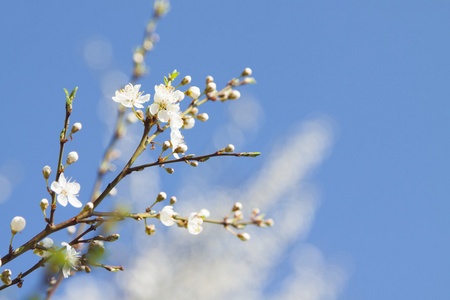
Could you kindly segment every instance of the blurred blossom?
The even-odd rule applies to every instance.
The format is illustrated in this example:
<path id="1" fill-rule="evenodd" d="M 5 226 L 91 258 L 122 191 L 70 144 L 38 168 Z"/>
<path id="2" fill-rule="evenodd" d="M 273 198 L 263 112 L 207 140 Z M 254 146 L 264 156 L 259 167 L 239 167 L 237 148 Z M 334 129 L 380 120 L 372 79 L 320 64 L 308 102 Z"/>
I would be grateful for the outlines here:
<path id="1" fill-rule="evenodd" d="M 83 55 L 86 62 L 89 67 L 93 69 L 100 70 L 108 67 L 111 63 L 113 56 L 113 49 L 111 44 L 106 38 L 102 37 L 94 37 L 85 42 L 83 50 Z"/>

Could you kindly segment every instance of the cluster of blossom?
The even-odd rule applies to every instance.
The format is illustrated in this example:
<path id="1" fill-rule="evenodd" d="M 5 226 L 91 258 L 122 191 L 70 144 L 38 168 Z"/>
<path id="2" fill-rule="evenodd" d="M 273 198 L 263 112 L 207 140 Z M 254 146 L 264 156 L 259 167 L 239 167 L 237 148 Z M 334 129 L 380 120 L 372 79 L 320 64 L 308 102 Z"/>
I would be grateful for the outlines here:
<path id="1" fill-rule="evenodd" d="M 53 241 L 45 230 L 21 247 L 13 251 L 12 244 L 14 236 L 25 228 L 26 222 L 23 217 L 17 216 L 11 221 L 11 230 L 12 236 L 8 255 L 4 257 L 6 263 L 30 249 L 42 259 L 38 264 L 44 265 L 48 260 L 55 271 L 61 270 L 62 277 L 69 277 L 72 269 L 90 271 L 89 265 L 105 268 L 110 271 L 122 270 L 122 267 L 103 265 L 89 259 L 89 253 L 98 246 L 103 247 L 103 241 L 111 242 L 118 239 L 118 234 L 107 237 L 97 236 L 88 240 L 80 240 L 84 235 L 102 224 L 105 217 L 114 221 L 127 217 L 145 221 L 145 232 L 150 235 L 155 234 L 155 226 L 146 224 L 146 218 L 156 218 L 166 226 L 178 225 L 187 229 L 190 234 L 197 235 L 203 231 L 202 223 L 207 222 L 222 225 L 244 242 L 250 239 L 248 232 L 238 233 L 231 228 L 242 229 L 247 225 L 271 226 L 273 221 L 263 219 L 263 215 L 257 217 L 258 213 L 253 213 L 249 222 L 243 222 L 241 203 L 236 203 L 232 210 L 232 216 L 227 215 L 223 221 L 209 220 L 210 212 L 206 209 L 191 213 L 186 217 L 182 217 L 174 211 L 173 206 L 177 201 L 176 197 L 170 197 L 170 204 L 163 207 L 158 213 L 150 209 L 157 203 L 164 201 L 168 196 L 161 191 L 153 205 L 148 208 L 145 213 L 129 213 L 123 214 L 94 212 L 94 208 L 103 200 L 104 196 L 97 196 L 87 203 L 78 215 L 71 219 L 78 223 L 92 224 L 93 229 L 88 229 L 70 243 L 62 242 L 60 247 L 55 247 Z M 158 165 L 173 173 L 173 168 L 164 168 L 163 164 L 171 154 L 179 160 L 178 154 L 183 154 L 188 150 L 180 129 L 193 129 L 196 119 L 204 122 L 210 118 L 206 113 L 199 113 L 198 106 L 209 100 L 234 100 L 240 98 L 240 93 L 231 87 L 254 82 L 253 78 L 245 78 L 240 82 L 240 78 L 251 75 L 251 69 L 246 68 L 239 78 L 231 80 L 224 89 L 218 92 L 212 76 L 206 77 L 206 87 L 202 93 L 197 86 L 191 86 L 184 92 L 176 89 L 191 82 L 191 76 L 186 76 L 176 88 L 170 85 L 178 75 L 176 70 L 164 78 L 165 84 L 155 85 L 154 102 L 148 106 L 145 113 L 134 108 L 144 108 L 144 103 L 150 101 L 150 95 L 140 91 L 141 85 L 128 84 L 125 88 L 116 92 L 112 99 L 125 107 L 132 108 L 135 117 L 143 122 L 147 133 L 154 124 L 158 126 L 157 134 L 170 127 L 170 141 L 162 142 L 162 153 L 172 147 L 172 153 L 165 157 L 159 157 L 156 163 L 131 168 L 132 162 L 123 169 L 131 172 L 151 166 Z M 65 126 L 60 137 L 61 149 L 55 180 L 49 185 L 49 179 L 53 169 L 46 165 L 42 170 L 51 200 L 45 198 L 40 201 L 40 207 L 48 224 L 55 227 L 53 233 L 66 227 L 70 235 L 76 232 L 75 226 L 63 225 L 69 221 L 54 225 L 54 214 L 57 202 L 64 208 L 68 203 L 77 208 L 84 206 L 77 198 L 81 188 L 80 184 L 66 177 L 65 172 L 67 167 L 79 160 L 77 151 L 68 152 L 65 165 L 62 164 L 62 155 L 65 143 L 73 139 L 72 135 L 82 129 L 81 123 L 74 123 L 69 133 L 69 116 L 72 110 L 72 104 L 77 88 L 69 95 L 67 91 L 66 114 Z M 235 147 L 231 144 L 211 154 L 196 157 L 192 154 L 181 158 L 194 167 L 214 156 L 227 155 L 250 157 L 258 156 L 259 152 L 233 153 Z M 0 274 L 0 278 L 6 286 L 13 283 L 22 286 L 22 272 L 15 279 L 11 279 L 12 270 L 6 269 Z M 114 186 L 123 178 L 118 176 L 102 194 L 113 194 L 117 192 Z M 77 244 L 90 242 L 88 252 L 82 255 L 76 251 Z M 184 113 L 180 109 L 180 103 L 186 96 L 193 99 Z M 50 218 L 46 217 L 49 206 L 51 210 Z M 129 175 L 123 171 L 119 175 Z M 206 96 L 203 100 L 199 99 L 202 95 Z M 161 127 L 160 123 L 168 123 Z M 88 219 L 93 216 L 100 218 Z M 141 152 L 132 156 L 137 157 Z M 112 151 L 109 158 L 113 157 Z"/>

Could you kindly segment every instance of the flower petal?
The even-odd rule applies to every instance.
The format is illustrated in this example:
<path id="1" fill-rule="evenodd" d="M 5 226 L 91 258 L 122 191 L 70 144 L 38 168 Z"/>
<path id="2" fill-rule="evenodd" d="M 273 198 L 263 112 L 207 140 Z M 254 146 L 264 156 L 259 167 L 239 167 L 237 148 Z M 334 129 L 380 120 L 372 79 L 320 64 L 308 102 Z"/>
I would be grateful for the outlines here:
<path id="1" fill-rule="evenodd" d="M 71 205 L 78 208 L 82 206 L 82 204 L 74 195 L 70 194 L 66 197 L 68 197 L 68 200 Z"/>
<path id="2" fill-rule="evenodd" d="M 61 194 L 60 193 L 57 197 L 57 199 L 58 203 L 59 203 L 63 206 L 65 207 L 67 204 L 67 197 L 65 195 Z"/>

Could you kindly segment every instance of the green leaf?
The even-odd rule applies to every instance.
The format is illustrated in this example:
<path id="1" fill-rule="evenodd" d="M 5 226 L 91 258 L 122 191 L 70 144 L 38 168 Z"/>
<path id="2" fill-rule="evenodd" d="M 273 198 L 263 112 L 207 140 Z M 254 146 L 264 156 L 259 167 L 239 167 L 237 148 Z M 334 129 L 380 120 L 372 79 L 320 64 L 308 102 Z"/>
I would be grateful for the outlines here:
<path id="1" fill-rule="evenodd" d="M 78 87 L 75 87 L 70 94 L 70 98 L 73 100 L 75 97 Z M 67 91 L 66 92 L 67 94 Z"/>

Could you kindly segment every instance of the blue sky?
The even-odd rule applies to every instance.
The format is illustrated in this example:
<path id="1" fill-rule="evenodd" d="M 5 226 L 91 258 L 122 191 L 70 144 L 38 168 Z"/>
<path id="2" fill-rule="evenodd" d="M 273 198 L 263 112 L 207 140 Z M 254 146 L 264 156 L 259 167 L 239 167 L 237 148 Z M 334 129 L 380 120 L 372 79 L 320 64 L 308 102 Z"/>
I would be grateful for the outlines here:
<path id="1" fill-rule="evenodd" d="M 320 188 L 321 203 L 306 241 L 317 246 L 325 256 L 345 259 L 349 277 L 339 296 L 344 299 L 445 299 L 450 293 L 449 259 L 450 247 L 446 232 L 450 225 L 449 170 L 450 137 L 448 133 L 450 113 L 448 80 L 450 76 L 450 3 L 442 1 L 174 1 L 171 11 L 158 26 L 160 40 L 147 60 L 152 72 L 140 83 L 153 95 L 153 85 L 159 83 L 164 75 L 176 68 L 184 75 L 191 74 L 194 84 L 201 85 L 206 75 L 212 74 L 216 81 L 224 83 L 248 65 L 252 69 L 259 84 L 243 88 L 241 92 L 256 99 L 262 109 L 257 132 L 250 134 L 243 150 L 267 153 L 273 148 L 290 147 L 282 141 L 298 123 L 320 115 L 332 119 L 334 141 L 327 158 L 309 178 Z M 88 186 L 79 196 L 88 197 L 91 182 L 104 145 L 107 128 L 97 117 L 102 110 L 102 88 L 107 70 L 129 74 L 133 48 L 139 44 L 153 5 L 147 1 L 108 1 L 71 3 L 15 1 L 0 4 L 0 86 L 3 96 L 3 107 L 0 111 L 0 132 L 2 139 L 0 173 L 11 179 L 12 193 L 0 202 L 2 249 L 6 251 L 9 238 L 9 221 L 16 215 L 25 215 L 30 224 L 41 217 L 37 204 L 44 195 L 41 167 L 56 161 L 58 136 L 63 116 L 63 88 L 80 87 L 72 120 L 82 122 L 84 128 L 75 147 L 82 157 L 73 177 L 83 177 Z M 107 68 L 92 69 L 86 61 L 84 51 L 92 40 L 106 41 Z M 206 110 L 212 117 L 201 135 L 206 136 L 227 117 L 227 106 L 218 105 Z M 258 170 L 263 158 L 236 164 L 236 181 L 245 179 Z M 192 147 L 198 153 L 205 147 L 213 152 L 213 147 L 200 137 L 191 137 L 197 141 Z M 32 237 L 31 229 L 19 238 Z"/>

